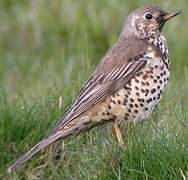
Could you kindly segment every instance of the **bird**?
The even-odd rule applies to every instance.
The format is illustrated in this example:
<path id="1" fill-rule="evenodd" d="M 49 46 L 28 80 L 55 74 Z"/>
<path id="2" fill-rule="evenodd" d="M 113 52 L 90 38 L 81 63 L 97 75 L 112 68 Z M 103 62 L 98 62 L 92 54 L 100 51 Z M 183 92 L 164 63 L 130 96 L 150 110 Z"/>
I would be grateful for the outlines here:
<path id="1" fill-rule="evenodd" d="M 46 137 L 33 147 L 24 155 L 17 160 L 8 168 L 8 172 L 10 173 L 14 171 L 24 163 L 40 151 L 55 142 L 66 138 L 72 135 L 77 135 L 90 129 L 101 125 L 112 124 L 120 144 L 124 146 L 124 140 L 120 129 L 120 127 L 128 122 L 139 122 L 149 118 L 161 99 L 163 93 L 170 78 L 170 62 L 167 42 L 162 31 L 165 23 L 170 19 L 180 14 L 180 11 L 167 11 L 155 5 L 145 5 L 134 10 L 130 13 L 125 22 L 122 30 L 117 41 L 106 53 L 104 57 L 101 60 L 93 73 L 83 86 L 75 100 L 68 110 L 54 126 L 51 131 Z"/>

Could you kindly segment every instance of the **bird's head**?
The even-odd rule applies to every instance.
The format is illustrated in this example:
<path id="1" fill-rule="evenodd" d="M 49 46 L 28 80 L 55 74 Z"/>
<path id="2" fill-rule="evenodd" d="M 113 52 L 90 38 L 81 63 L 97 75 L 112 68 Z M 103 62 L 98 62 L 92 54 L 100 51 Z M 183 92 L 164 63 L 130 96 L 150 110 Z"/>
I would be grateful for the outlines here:
<path id="1" fill-rule="evenodd" d="M 149 38 L 160 34 L 165 23 L 167 21 L 173 17 L 174 17 L 180 14 L 180 11 L 176 11 L 170 12 L 164 10 L 156 6 L 151 5 L 147 5 L 145 6 L 137 9 L 132 12 L 127 19 L 126 23 L 125 24 L 124 29 L 122 33 L 122 35 L 126 35 L 126 33 L 130 33 L 136 35 L 139 39 Z"/>

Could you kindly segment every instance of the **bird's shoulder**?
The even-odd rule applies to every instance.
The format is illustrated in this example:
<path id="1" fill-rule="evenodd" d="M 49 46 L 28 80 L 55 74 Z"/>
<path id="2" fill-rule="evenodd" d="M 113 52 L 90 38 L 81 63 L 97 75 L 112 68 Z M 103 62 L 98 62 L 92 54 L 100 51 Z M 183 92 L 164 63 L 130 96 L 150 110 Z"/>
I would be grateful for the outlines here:
<path id="1" fill-rule="evenodd" d="M 147 43 L 147 41 L 133 37 L 124 37 L 126 38 L 121 38 L 116 42 L 112 48 L 108 50 L 106 54 L 102 59 L 95 71 L 94 74 L 94 75 L 98 75 L 102 74 L 106 75 L 115 67 L 121 67 L 129 62 L 129 60 L 134 58 L 139 58 L 141 54 L 145 53 L 148 51 L 148 47 L 151 46 L 151 45 Z"/>

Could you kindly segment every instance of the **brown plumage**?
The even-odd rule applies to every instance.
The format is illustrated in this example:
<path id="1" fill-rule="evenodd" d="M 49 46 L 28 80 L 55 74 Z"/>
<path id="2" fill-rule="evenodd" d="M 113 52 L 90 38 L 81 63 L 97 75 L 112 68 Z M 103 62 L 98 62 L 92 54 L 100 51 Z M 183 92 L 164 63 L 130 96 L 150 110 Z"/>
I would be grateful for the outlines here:
<path id="1" fill-rule="evenodd" d="M 137 121 L 147 118 L 155 106 L 159 101 L 162 93 L 166 85 L 170 72 L 168 49 L 164 38 L 161 31 L 164 24 L 167 20 L 179 14 L 179 12 L 167 12 L 156 6 L 145 6 L 132 12 L 128 18 L 120 35 L 119 39 L 111 49 L 109 50 L 101 61 L 93 74 L 83 87 L 75 101 L 65 115 L 60 120 L 46 138 L 40 142 L 13 164 L 8 170 L 10 173 L 16 169 L 23 163 L 44 148 L 56 141 L 67 137 L 74 134 L 78 134 L 96 126 L 107 123 L 112 122 L 116 131 L 118 139 L 122 145 L 123 141 L 119 127 L 120 124 L 129 120 Z"/>

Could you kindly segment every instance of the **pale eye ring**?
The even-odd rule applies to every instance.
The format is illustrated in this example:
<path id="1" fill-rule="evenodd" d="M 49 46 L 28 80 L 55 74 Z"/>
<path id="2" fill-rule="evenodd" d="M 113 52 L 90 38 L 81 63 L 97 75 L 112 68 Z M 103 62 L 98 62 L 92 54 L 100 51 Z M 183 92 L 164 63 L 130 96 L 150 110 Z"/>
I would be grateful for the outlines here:
<path id="1" fill-rule="evenodd" d="M 151 20 L 153 17 L 153 15 L 149 12 L 148 12 L 144 14 L 144 18 L 147 20 Z"/>

